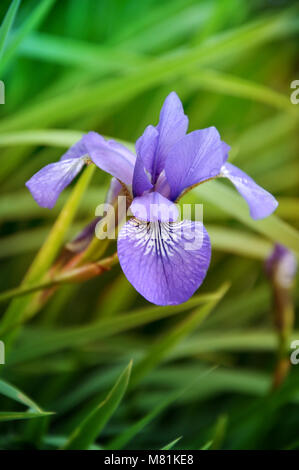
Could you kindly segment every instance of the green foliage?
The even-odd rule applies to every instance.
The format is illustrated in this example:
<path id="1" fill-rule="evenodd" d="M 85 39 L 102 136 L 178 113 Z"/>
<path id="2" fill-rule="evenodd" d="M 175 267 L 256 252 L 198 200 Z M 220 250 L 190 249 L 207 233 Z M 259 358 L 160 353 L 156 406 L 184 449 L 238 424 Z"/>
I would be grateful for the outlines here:
<path id="1" fill-rule="evenodd" d="M 233 0 L 178 0 L 156 1 L 82 0 L 5 1 L 0 4 L 0 78 L 5 82 L 6 104 L 0 106 L 1 188 L 0 209 L 1 231 L 0 255 L 3 267 L 0 271 L 1 291 L 0 339 L 5 342 L 5 365 L 0 365 L 0 447 L 4 449 L 33 447 L 37 449 L 251 449 L 298 449 L 298 380 L 295 365 L 282 388 L 269 394 L 278 343 L 272 321 L 272 291 L 262 267 L 275 242 L 281 242 L 299 255 L 299 201 L 298 128 L 299 107 L 290 103 L 290 83 L 298 77 L 298 7 L 284 2 Z M 261 221 L 252 221 L 245 203 L 228 181 L 216 180 L 197 187 L 180 202 L 203 203 L 205 224 L 212 241 L 212 262 L 203 286 L 189 301 L 181 305 L 161 307 L 147 304 L 125 279 L 118 266 L 89 282 L 52 286 L 53 263 L 59 260 L 64 245 L 93 218 L 96 206 L 103 202 L 110 178 L 91 166 L 63 193 L 53 211 L 39 208 L 23 185 L 40 167 L 56 160 L 89 129 L 126 143 L 134 152 L 134 143 L 148 124 L 156 124 L 161 103 L 170 90 L 178 91 L 190 120 L 190 130 L 216 125 L 223 139 L 231 145 L 230 159 L 276 196 L 280 204 L 275 214 Z M 115 250 L 115 242 L 100 244 L 96 241 L 88 253 L 89 261 L 105 253 L 108 258 Z M 299 339 L 298 320 L 290 340 Z M 294 289 L 294 304 L 297 312 L 299 296 Z"/>
<path id="2" fill-rule="evenodd" d="M 12 412 L 10 411 L 0 412 L 0 421 L 6 421 L 27 419 L 34 418 L 40 418 L 45 416 L 53 414 L 42 410 L 39 406 L 21 391 L 4 380 L 0 380 L 0 395 L 5 396 L 29 408 L 27 412 Z"/>
<path id="3" fill-rule="evenodd" d="M 122 399 L 128 385 L 132 366 L 131 362 L 121 375 L 105 399 L 90 412 L 76 428 L 73 432 L 64 446 L 63 449 L 68 450 L 88 449 L 93 443 L 107 422 L 118 406 Z"/>
<path id="4" fill-rule="evenodd" d="M 19 8 L 20 0 L 14 0 L 11 4 L 4 19 L 0 29 L 0 58 L 2 57 L 4 52 L 7 39 L 10 32 L 11 27 L 12 27 L 15 16 L 18 9 Z"/>

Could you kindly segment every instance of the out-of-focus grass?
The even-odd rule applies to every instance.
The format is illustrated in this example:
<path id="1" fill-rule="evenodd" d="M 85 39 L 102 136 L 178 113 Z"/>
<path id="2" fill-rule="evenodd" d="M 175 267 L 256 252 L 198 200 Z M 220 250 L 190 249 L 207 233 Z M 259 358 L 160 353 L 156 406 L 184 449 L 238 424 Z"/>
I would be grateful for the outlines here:
<path id="1" fill-rule="evenodd" d="M 204 284 L 193 298 L 182 306 L 163 308 L 149 305 L 135 292 L 116 266 L 108 273 L 87 283 L 61 287 L 40 309 L 40 294 L 32 294 L 14 300 L 8 308 L 3 303 L 0 330 L 7 344 L 6 365 L 0 365 L 0 447 L 5 448 L 56 448 L 61 447 L 116 448 L 275 448 L 298 447 L 298 382 L 295 365 L 283 388 L 269 396 L 276 345 L 270 314 L 272 305 L 270 288 L 263 272 L 263 261 L 277 240 L 298 253 L 299 206 L 298 127 L 299 107 L 290 103 L 290 82 L 298 78 L 298 9 L 289 2 L 229 0 L 122 1 L 118 0 L 14 1 L 4 0 L 0 6 L 0 18 L 5 18 L 0 34 L 0 77 L 6 84 L 6 104 L 0 106 L 1 188 L 0 212 L 1 226 L 1 292 L 18 286 L 33 262 L 24 282 L 39 283 L 64 241 L 92 219 L 95 207 L 103 201 L 108 183 L 108 176 L 97 171 L 88 187 L 84 188 L 89 175 L 83 175 L 74 190 L 66 190 L 53 211 L 39 208 L 24 187 L 25 181 L 42 166 L 57 159 L 83 132 L 90 129 L 132 144 L 149 123 L 156 123 L 162 101 L 171 90 L 177 91 L 189 116 L 191 130 L 215 124 L 232 149 L 230 158 L 276 196 L 280 203 L 277 213 L 265 221 L 253 222 L 248 216 L 247 209 L 230 185 L 217 181 L 203 185 L 186 196 L 186 200 L 204 203 L 204 217 L 213 245 L 212 264 Z M 130 359 L 134 361 L 130 379 L 127 372 L 116 382 Z M 219 288 L 227 280 L 231 285 L 224 297 Z M 113 391 L 104 408 L 100 405 L 109 391 Z M 59 225 L 52 226 L 60 212 Z M 22 396 L 21 403 L 10 401 Z M 74 443 L 74 429 L 79 437 Z"/>

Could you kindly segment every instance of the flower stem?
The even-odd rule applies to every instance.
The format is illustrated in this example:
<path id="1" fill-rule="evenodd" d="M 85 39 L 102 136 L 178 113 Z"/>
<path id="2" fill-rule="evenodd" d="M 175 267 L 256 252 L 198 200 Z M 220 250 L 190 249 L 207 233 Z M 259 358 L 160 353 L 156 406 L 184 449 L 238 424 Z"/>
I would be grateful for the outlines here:
<path id="1" fill-rule="evenodd" d="M 63 271 L 56 276 L 42 283 L 27 285 L 22 285 L 16 288 L 11 289 L 0 294 L 0 303 L 8 300 L 12 298 L 22 296 L 34 292 L 44 290 L 63 284 L 81 282 L 85 281 L 100 275 L 104 272 L 112 268 L 118 261 L 117 252 L 111 256 L 103 259 L 97 262 L 85 264 L 85 265 L 71 270 Z"/>
<path id="2" fill-rule="evenodd" d="M 273 376 L 272 389 L 274 390 L 280 387 L 287 377 L 290 367 L 289 351 L 290 339 L 290 334 L 291 336 L 294 320 L 294 308 L 290 289 L 279 286 L 274 284 L 273 288 L 274 298 L 274 323 L 277 331 L 278 343 L 277 358 Z"/>

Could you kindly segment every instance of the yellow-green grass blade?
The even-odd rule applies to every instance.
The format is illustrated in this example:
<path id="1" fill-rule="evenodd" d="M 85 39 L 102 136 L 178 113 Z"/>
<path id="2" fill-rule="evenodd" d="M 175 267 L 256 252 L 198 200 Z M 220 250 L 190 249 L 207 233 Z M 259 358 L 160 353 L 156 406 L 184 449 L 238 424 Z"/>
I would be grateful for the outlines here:
<path id="1" fill-rule="evenodd" d="M 41 248 L 29 269 L 23 281 L 23 285 L 29 285 L 41 279 L 51 266 L 61 247 L 65 236 L 74 218 L 82 197 L 90 181 L 95 169 L 95 165 L 90 165 L 83 173 L 74 188 L 71 195 L 55 223 L 47 239 Z M 12 302 L 1 321 L 0 329 L 1 335 L 19 325 L 26 320 L 26 309 L 33 298 L 34 294 L 32 294 Z"/>
<path id="2" fill-rule="evenodd" d="M 173 449 L 176 445 L 182 438 L 182 436 L 179 437 L 165 445 L 161 450 L 169 450 Z"/>
<path id="3" fill-rule="evenodd" d="M 5 412 L 0 412 L 0 422 L 9 421 L 21 420 L 25 420 L 35 418 L 40 418 L 52 415 L 54 413 L 48 412 L 44 412 L 38 413 L 29 411 L 23 412 L 18 412 L 9 411 Z"/>
<path id="4" fill-rule="evenodd" d="M 27 188 L 23 190 L 18 191 L 1 196 L 0 205 L 0 222 L 11 221 L 31 220 L 36 218 L 47 221 L 53 220 L 53 223 L 63 208 L 71 193 L 71 188 L 66 188 L 60 196 L 55 206 L 52 210 L 46 210 L 38 205 L 34 200 Z M 90 222 L 95 214 L 95 209 L 99 203 L 103 202 L 105 197 L 107 184 L 91 186 L 87 189 L 83 200 L 78 208 L 78 215 L 82 218 L 87 218 L 86 223 Z M 82 229 L 84 225 L 84 222 L 82 222 Z"/>

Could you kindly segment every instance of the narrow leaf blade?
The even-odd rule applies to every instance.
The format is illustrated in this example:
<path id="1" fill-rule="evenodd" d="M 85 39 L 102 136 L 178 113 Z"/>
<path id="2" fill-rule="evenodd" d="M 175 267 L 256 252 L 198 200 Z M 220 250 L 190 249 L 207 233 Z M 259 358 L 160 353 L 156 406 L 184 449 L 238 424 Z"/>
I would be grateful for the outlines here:
<path id="1" fill-rule="evenodd" d="M 63 448 L 66 450 L 71 450 L 88 449 L 91 444 L 93 444 L 99 434 L 117 408 L 123 397 L 128 385 L 132 367 L 132 363 L 131 361 L 119 378 L 104 401 L 99 404 L 83 421 L 74 431 Z"/>

